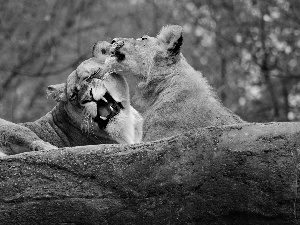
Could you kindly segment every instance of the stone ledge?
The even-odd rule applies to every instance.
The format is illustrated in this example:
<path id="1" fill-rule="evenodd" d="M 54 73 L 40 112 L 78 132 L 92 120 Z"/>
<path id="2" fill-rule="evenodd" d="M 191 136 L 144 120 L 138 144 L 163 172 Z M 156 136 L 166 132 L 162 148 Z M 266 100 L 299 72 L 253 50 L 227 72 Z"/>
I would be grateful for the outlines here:
<path id="1" fill-rule="evenodd" d="M 269 123 L 267 124 L 248 124 L 203 128 L 181 135 L 149 143 L 130 145 L 105 145 L 64 148 L 56 150 L 24 153 L 0 159 L 0 224 L 265 224 L 299 224 L 300 209 L 299 186 L 298 182 L 300 165 L 300 123 Z"/>

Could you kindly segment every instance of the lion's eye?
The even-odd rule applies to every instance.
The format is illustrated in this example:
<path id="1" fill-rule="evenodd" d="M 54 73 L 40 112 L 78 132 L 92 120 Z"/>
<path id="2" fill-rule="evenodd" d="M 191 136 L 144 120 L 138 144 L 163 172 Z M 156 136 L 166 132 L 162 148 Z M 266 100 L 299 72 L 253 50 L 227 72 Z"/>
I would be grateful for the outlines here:
<path id="1" fill-rule="evenodd" d="M 143 36 L 142 35 L 141 40 L 147 40 L 149 38 L 147 36 Z"/>
<path id="2" fill-rule="evenodd" d="M 94 71 L 91 75 L 86 78 L 86 81 L 89 82 L 94 78 L 95 78 L 96 75 L 99 74 L 99 73 L 101 69 L 99 68 L 98 70 Z"/>
<path id="3" fill-rule="evenodd" d="M 143 37 L 136 39 L 139 41 L 143 41 L 148 39 L 148 36 L 141 36 Z"/>

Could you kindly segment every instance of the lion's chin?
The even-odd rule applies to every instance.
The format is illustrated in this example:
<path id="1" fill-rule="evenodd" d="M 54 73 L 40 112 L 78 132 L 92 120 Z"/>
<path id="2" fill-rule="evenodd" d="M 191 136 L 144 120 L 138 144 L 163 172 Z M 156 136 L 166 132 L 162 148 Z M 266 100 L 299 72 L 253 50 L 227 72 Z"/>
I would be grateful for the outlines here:
<path id="1" fill-rule="evenodd" d="M 100 129 L 105 129 L 112 118 L 119 114 L 122 109 L 124 109 L 124 106 L 119 102 L 115 101 L 111 95 L 110 96 L 109 92 L 106 92 L 103 97 L 100 98 L 100 100 L 96 101 L 97 105 L 97 113 L 95 117 L 93 119 L 98 125 Z"/>

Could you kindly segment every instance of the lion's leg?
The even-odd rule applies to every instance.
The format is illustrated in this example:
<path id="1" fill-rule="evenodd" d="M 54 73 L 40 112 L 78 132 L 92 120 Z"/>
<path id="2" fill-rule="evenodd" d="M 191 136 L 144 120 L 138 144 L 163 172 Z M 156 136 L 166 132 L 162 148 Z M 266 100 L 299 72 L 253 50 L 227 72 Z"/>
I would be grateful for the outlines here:
<path id="1" fill-rule="evenodd" d="M 137 111 L 132 107 L 131 106 L 131 111 L 133 115 L 133 119 L 134 133 L 134 143 L 138 143 L 142 142 L 143 134 L 143 118 L 138 111 Z"/>
<path id="2" fill-rule="evenodd" d="M 0 156 L 11 155 L 20 153 L 25 152 L 41 150 L 56 149 L 57 147 L 52 145 L 49 143 L 44 141 L 37 136 L 34 132 L 27 128 L 23 126 L 4 120 L 0 118 Z"/>
<path id="3" fill-rule="evenodd" d="M 131 106 L 125 110 L 127 111 L 123 110 L 118 114 L 110 121 L 105 129 L 113 139 L 115 139 L 118 143 L 123 144 L 132 144 L 141 142 L 142 140 L 143 119 L 141 115 Z"/>
<path id="4" fill-rule="evenodd" d="M 52 145 L 49 143 L 42 140 L 38 140 L 31 142 L 29 146 L 31 151 L 49 150 L 53 149 L 57 149 L 57 147 L 53 145 Z"/>

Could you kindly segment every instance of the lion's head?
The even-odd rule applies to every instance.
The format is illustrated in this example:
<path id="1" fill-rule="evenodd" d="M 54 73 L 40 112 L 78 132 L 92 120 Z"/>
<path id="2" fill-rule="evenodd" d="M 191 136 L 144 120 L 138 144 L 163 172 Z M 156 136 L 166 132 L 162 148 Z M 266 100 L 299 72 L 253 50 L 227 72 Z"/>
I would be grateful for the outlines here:
<path id="1" fill-rule="evenodd" d="M 65 105 L 65 109 L 73 121 L 76 126 L 96 137 L 111 138 L 120 143 L 132 143 L 139 142 L 141 137 L 129 137 L 126 133 L 134 132 L 136 124 L 134 124 L 136 119 L 141 120 L 141 116 L 130 106 L 129 89 L 126 81 L 123 76 L 115 72 L 106 72 L 103 62 L 106 53 L 103 49 L 110 44 L 106 42 L 98 42 L 93 49 L 93 58 L 83 61 L 69 76 L 66 83 L 62 84 L 54 85 L 48 87 L 48 95 L 52 96 L 57 102 L 61 102 Z M 134 133 L 130 136 L 136 136 Z"/>
<path id="2" fill-rule="evenodd" d="M 123 75 L 124 75 L 129 84 L 130 88 L 131 96 L 133 96 L 139 92 L 143 94 L 145 100 L 157 91 L 154 89 L 159 89 L 166 77 L 173 69 L 173 66 L 182 58 L 180 51 L 183 39 L 182 36 L 182 27 L 175 25 L 164 26 L 157 37 L 151 37 L 146 35 L 138 39 L 128 38 L 114 38 L 110 47 L 110 56 L 106 59 L 105 64 L 112 69 L 118 70 Z M 139 101 L 138 98 L 134 98 L 133 105 L 144 111 L 145 108 L 144 103 Z"/>
<path id="3" fill-rule="evenodd" d="M 149 79 L 152 70 L 165 67 L 170 67 L 170 65 L 175 64 L 179 60 L 180 54 L 180 50 L 182 43 L 182 27 L 177 25 L 172 25 L 163 27 L 159 34 L 155 37 L 151 37 L 146 35 L 141 37 L 137 39 L 127 38 L 117 38 L 113 39 L 110 49 L 111 57 L 107 59 L 107 63 L 111 65 L 113 68 L 118 69 L 125 71 L 131 71 L 131 75 L 134 74 L 136 78 L 142 80 Z"/>

